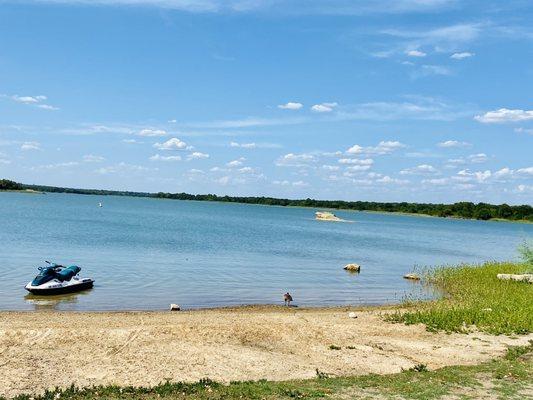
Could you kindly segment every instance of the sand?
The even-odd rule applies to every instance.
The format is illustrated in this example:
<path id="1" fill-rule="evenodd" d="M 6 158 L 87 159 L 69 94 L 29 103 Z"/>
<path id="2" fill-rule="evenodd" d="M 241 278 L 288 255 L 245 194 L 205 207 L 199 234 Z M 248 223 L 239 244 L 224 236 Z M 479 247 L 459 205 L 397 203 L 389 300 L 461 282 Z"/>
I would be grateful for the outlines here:
<path id="1" fill-rule="evenodd" d="M 243 308 L 172 312 L 0 312 L 0 396 L 12 396 L 23 393 L 38 393 L 55 386 L 66 387 L 73 383 L 79 386 L 110 384 L 144 386 L 154 385 L 168 379 L 175 381 L 195 381 L 205 377 L 220 381 L 269 379 L 282 380 L 316 377 L 316 369 L 335 376 L 375 373 L 381 374 L 397 372 L 422 362 L 431 369 L 458 364 L 474 364 L 502 355 L 509 345 L 525 345 L 533 335 L 514 338 L 481 334 L 438 334 L 427 332 L 422 325 L 413 326 L 385 323 L 379 315 L 383 310 L 359 311 L 355 320 L 347 316 L 351 308 L 307 309 L 272 307 L 243 307 Z M 331 350 L 330 345 L 341 346 L 342 350 Z"/>

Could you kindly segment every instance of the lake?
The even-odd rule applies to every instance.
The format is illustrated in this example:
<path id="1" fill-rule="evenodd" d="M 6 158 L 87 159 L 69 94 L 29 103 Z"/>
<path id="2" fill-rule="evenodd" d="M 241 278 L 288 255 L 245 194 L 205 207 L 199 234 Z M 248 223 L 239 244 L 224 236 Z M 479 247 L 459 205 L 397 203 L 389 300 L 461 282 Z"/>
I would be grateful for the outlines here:
<path id="1" fill-rule="evenodd" d="M 247 304 L 283 304 L 282 294 L 289 290 L 298 306 L 369 305 L 399 302 L 406 297 L 422 297 L 431 295 L 422 285 L 401 279 L 404 274 L 422 266 L 517 259 L 516 247 L 525 239 L 533 237 L 533 224 L 475 221 L 360 212 L 336 211 L 337 216 L 352 222 L 327 222 L 314 220 L 314 209 L 108 196 L 91 196 L 68 194 L 29 194 L 8 192 L 0 194 L 0 310 L 56 309 L 61 310 L 138 310 L 166 309 L 171 302 L 186 308 L 214 307 Z M 37 273 L 44 260 L 82 266 L 82 275 L 96 279 L 93 290 L 77 294 L 51 298 L 29 295 L 23 288 Z M 362 266 L 360 274 L 350 274 L 342 269 L 346 263 L 357 263 Z"/>

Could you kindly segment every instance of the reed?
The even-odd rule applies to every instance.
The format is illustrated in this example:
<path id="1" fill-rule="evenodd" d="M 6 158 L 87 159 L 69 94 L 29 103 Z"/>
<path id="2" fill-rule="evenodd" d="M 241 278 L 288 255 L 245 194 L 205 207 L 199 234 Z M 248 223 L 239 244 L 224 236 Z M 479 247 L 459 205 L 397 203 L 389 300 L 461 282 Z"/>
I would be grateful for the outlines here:
<path id="1" fill-rule="evenodd" d="M 436 301 L 411 303 L 407 311 L 399 310 L 385 317 L 389 321 L 410 324 L 424 323 L 429 331 L 462 332 L 466 333 L 474 329 L 493 334 L 525 334 L 533 332 L 533 285 L 527 283 L 501 280 L 496 278 L 499 273 L 517 274 L 526 272 L 529 268 L 528 263 L 496 262 L 490 262 L 480 265 L 466 265 L 441 267 L 430 270 L 426 274 L 425 280 L 434 285 L 443 293 L 442 297 Z"/>

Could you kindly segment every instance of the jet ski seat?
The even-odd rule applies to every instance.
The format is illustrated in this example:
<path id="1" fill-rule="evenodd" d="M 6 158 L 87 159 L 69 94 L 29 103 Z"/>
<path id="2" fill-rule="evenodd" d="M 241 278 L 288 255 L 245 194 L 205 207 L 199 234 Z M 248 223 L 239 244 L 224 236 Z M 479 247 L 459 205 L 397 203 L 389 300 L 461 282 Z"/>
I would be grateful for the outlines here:
<path id="1" fill-rule="evenodd" d="M 56 278 L 61 281 L 68 281 L 77 274 L 81 271 L 81 268 L 77 266 L 73 265 L 68 267 L 67 267 L 58 272 L 56 272 Z"/>

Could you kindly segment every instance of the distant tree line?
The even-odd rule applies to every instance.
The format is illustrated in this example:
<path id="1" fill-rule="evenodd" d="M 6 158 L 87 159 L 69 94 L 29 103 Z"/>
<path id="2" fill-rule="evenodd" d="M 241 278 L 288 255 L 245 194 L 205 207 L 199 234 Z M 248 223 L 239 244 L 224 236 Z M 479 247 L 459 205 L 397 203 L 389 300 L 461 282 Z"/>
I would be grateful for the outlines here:
<path id="1" fill-rule="evenodd" d="M 23 185 L 13 181 L 5 179 L 1 179 L 0 182 L 0 190 L 21 190 L 23 189 Z"/>
<path id="2" fill-rule="evenodd" d="M 252 204 L 322 208 L 345 210 L 388 212 L 396 212 L 428 215 L 442 217 L 452 217 L 485 220 L 493 219 L 524 220 L 533 221 L 533 207 L 527 205 L 511 206 L 506 204 L 494 205 L 484 203 L 460 202 L 452 204 L 410 203 L 405 202 L 395 203 L 390 203 L 359 201 L 325 200 L 303 199 L 283 199 L 268 197 L 254 197 L 218 196 L 213 194 L 201 195 L 195 195 L 184 193 L 160 193 L 155 194 L 157 198 L 185 200 L 229 202 Z"/>
<path id="3" fill-rule="evenodd" d="M 460 202 L 452 204 L 412 203 L 403 202 L 390 203 L 358 201 L 299 199 L 285 199 L 266 197 L 219 196 L 214 194 L 196 195 L 185 193 L 166 193 L 162 192 L 156 193 L 104 190 L 67 188 L 48 186 L 22 184 L 4 179 L 0 181 L 0 190 L 16 190 L 29 189 L 46 192 L 68 193 L 90 195 L 108 195 L 142 197 L 181 200 L 208 201 L 267 205 L 338 209 L 347 210 L 386 212 L 395 212 L 426 215 L 441 217 L 449 217 L 484 220 L 497 219 L 516 220 L 514 221 L 525 220 L 533 222 L 533 207 L 526 205 L 511 206 L 507 204 L 495 205 L 484 203 Z"/>

